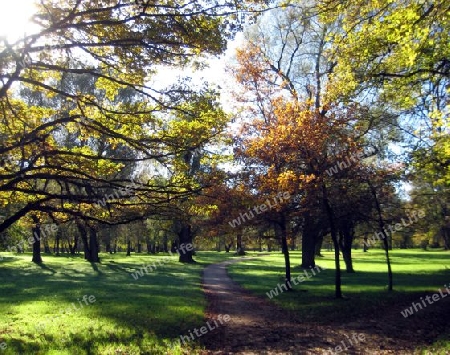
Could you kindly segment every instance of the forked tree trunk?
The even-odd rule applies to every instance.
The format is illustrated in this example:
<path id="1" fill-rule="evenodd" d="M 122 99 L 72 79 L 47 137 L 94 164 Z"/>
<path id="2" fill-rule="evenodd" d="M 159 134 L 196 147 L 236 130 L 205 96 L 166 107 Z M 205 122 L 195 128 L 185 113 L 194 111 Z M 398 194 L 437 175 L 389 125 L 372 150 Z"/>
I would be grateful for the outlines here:
<path id="1" fill-rule="evenodd" d="M 71 245 L 70 240 L 69 238 L 69 242 L 68 244 L 69 250 L 71 255 L 75 255 L 76 252 L 78 248 L 78 236 L 75 235 L 74 238 L 74 243 L 75 244 Z"/>
<path id="2" fill-rule="evenodd" d="M 85 259 L 91 262 L 100 262 L 98 244 L 96 232 L 94 228 L 89 226 L 85 227 L 85 225 L 80 221 L 75 222 L 82 238 L 84 246 Z M 89 237 L 88 234 L 88 228 L 89 230 Z"/>
<path id="3" fill-rule="evenodd" d="M 233 243 L 229 243 L 228 246 L 225 242 L 225 245 L 224 245 L 226 253 L 229 253 L 233 245 Z"/>

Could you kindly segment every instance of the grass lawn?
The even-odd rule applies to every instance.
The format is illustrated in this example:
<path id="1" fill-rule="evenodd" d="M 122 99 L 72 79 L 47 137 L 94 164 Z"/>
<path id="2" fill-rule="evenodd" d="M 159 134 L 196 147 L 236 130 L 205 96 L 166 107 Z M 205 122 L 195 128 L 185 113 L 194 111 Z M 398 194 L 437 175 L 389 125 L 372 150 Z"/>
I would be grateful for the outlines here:
<path id="1" fill-rule="evenodd" d="M 4 259 L 0 263 L 0 315 L 0 345 L 4 342 L 7 347 L 0 355 L 17 354 L 197 354 L 201 348 L 194 342 L 181 348 L 175 340 L 205 323 L 204 314 L 206 303 L 201 286 L 201 272 L 206 265 L 230 258 L 233 254 L 210 252 L 198 252 L 196 265 L 179 264 L 176 257 L 136 280 L 130 275 L 144 265 L 151 264 L 162 256 L 136 255 L 127 258 L 122 254 L 101 254 L 101 264 L 94 264 L 84 261 L 82 257 L 54 256 L 43 255 L 44 263 L 40 266 L 32 263 L 30 254 L 15 256 L 2 252 Z M 305 321 L 342 323 L 343 314 L 346 322 L 379 312 L 383 308 L 399 302 L 409 305 L 426 292 L 434 292 L 450 282 L 450 254 L 445 252 L 397 251 L 392 252 L 395 293 L 385 293 L 387 281 L 384 254 L 380 251 L 372 250 L 368 253 L 354 252 L 355 275 L 343 273 L 343 292 L 350 300 L 339 301 L 339 309 L 335 310 L 333 255 L 327 252 L 316 261 L 324 270 L 298 286 L 294 292 L 284 292 L 271 300 L 287 309 L 300 314 Z M 280 252 L 232 265 L 230 275 L 243 286 L 266 298 L 266 293 L 283 281 L 284 261 Z M 441 339 L 440 349 L 450 349 L 448 334 Z M 300 263 L 300 253 L 292 252 L 292 266 Z M 95 302 L 82 302 L 83 295 L 95 296 Z M 298 276 L 303 270 L 293 267 L 293 276 Z M 309 292 L 298 292 L 305 288 Z"/>
<path id="2" fill-rule="evenodd" d="M 32 263 L 30 254 L 12 256 L 8 253 L 1 253 L 4 258 L 0 263 L 0 282 L 1 286 L 0 301 L 0 345 L 4 342 L 7 347 L 0 354 L 78 354 L 192 354 L 196 352 L 196 344 L 189 348 L 176 346 L 173 350 L 167 350 L 173 341 L 199 325 L 205 325 L 204 312 L 206 303 L 201 287 L 201 274 L 205 265 L 232 257 L 232 253 L 198 252 L 197 264 L 187 265 L 178 263 L 175 256 L 152 272 L 135 280 L 130 274 L 144 265 L 152 263 L 162 256 L 138 255 L 127 257 L 122 254 L 101 254 L 101 264 L 91 264 L 81 257 L 55 256 L 43 255 L 44 263 L 40 266 Z M 96 297 L 93 303 L 81 300 L 84 295 Z"/>
<path id="3" fill-rule="evenodd" d="M 306 322 L 342 324 L 344 322 L 352 322 L 388 311 L 395 312 L 392 305 L 410 306 L 413 301 L 417 302 L 426 293 L 435 293 L 446 284 L 450 289 L 450 253 L 441 251 L 395 250 L 391 252 L 391 258 L 394 277 L 394 292 L 387 292 L 387 269 L 383 250 L 371 250 L 367 254 L 360 251 L 353 251 L 354 268 L 357 273 L 351 274 L 342 271 L 342 290 L 346 300 L 334 300 L 334 252 L 323 252 L 324 257 L 316 258 L 317 265 L 325 269 L 305 281 L 294 287 L 294 292 L 282 292 L 271 300 L 284 308 L 297 313 L 301 319 Z M 229 269 L 230 276 L 242 286 L 269 300 L 267 293 L 284 280 L 284 256 L 280 253 L 272 253 L 271 255 L 231 265 Z M 291 251 L 292 278 L 303 274 L 303 269 L 297 266 L 301 261 L 301 253 Z M 433 347 L 450 352 L 450 326 L 443 336 Z M 399 310 L 398 317 L 403 318 Z M 341 261 L 341 269 L 345 266 Z"/>

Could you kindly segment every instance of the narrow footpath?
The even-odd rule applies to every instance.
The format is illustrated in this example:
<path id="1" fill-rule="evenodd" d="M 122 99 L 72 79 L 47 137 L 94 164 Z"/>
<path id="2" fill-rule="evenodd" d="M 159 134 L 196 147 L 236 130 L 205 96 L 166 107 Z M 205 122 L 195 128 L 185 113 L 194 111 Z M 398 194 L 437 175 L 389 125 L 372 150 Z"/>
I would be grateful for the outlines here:
<path id="1" fill-rule="evenodd" d="M 358 322 L 346 323 L 345 315 L 342 315 L 342 323 L 338 325 L 329 325 L 318 322 L 305 324 L 293 314 L 276 306 L 273 302 L 254 295 L 233 282 L 227 273 L 227 266 L 245 259 L 241 258 L 210 265 L 205 268 L 203 276 L 203 286 L 208 302 L 207 317 L 212 323 L 215 319 L 218 324 L 219 315 L 229 315 L 230 319 L 201 338 L 206 350 L 203 355 L 218 355 L 231 354 L 254 355 L 291 354 L 295 355 L 314 354 L 414 354 L 416 347 L 413 340 L 417 336 L 416 329 L 411 329 L 405 334 L 405 327 L 401 334 L 398 328 L 404 326 L 405 321 L 396 310 L 389 315 L 383 316 L 383 312 L 373 317 L 384 316 L 380 319 L 365 319 Z M 352 337 L 360 334 L 364 335 L 365 341 L 351 341 Z M 336 353 L 336 347 L 342 345 L 342 351 Z"/>

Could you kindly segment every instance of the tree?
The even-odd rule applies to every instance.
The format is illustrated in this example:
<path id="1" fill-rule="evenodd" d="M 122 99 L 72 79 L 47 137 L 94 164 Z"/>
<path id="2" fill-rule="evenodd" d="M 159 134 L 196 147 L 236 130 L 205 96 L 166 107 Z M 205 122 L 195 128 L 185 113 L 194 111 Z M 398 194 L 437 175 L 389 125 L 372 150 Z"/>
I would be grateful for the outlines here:
<path id="1" fill-rule="evenodd" d="M 216 2 L 206 5 L 195 1 L 188 4 L 176 5 L 164 1 L 157 4 L 111 1 L 84 2 L 72 0 L 57 2 L 44 0 L 40 2 L 34 20 L 42 29 L 14 43 L 2 39 L 0 50 L 0 108 L 2 116 L 0 153 L 3 157 L 0 166 L 0 200 L 3 206 L 10 204 L 15 206 L 0 225 L 0 232 L 30 213 L 67 214 L 77 218 L 83 240 L 87 243 L 87 233 L 92 240 L 90 256 L 94 259 L 98 223 L 110 225 L 124 223 L 155 214 L 171 201 L 191 195 L 198 187 L 186 186 L 187 182 L 174 180 L 163 189 L 150 181 L 128 190 L 129 180 L 116 173 L 127 171 L 136 163 L 156 161 L 163 165 L 173 165 L 172 160 L 215 137 L 220 129 L 207 129 L 201 137 L 192 136 L 189 141 L 172 135 L 165 129 L 168 116 L 197 116 L 196 125 L 201 125 L 208 115 L 215 116 L 212 111 L 202 116 L 189 103 L 195 95 L 201 97 L 206 91 L 196 93 L 187 85 L 160 88 L 149 86 L 152 75 L 164 66 L 186 66 L 199 63 L 205 55 L 222 53 L 233 24 L 220 15 L 232 10 L 228 4 Z M 48 107 L 40 102 L 28 102 L 16 94 L 19 88 L 27 88 L 34 93 L 38 93 L 49 102 L 56 96 L 63 98 L 60 105 Z M 61 85 L 69 78 L 73 83 L 82 77 L 92 81 L 81 90 L 72 85 Z M 77 134 L 73 146 L 65 145 L 61 138 Z M 105 150 L 117 150 L 133 152 L 132 156 L 124 154 L 104 154 Z M 96 209 L 95 203 L 107 199 L 106 209 Z M 125 92 L 133 93 L 126 99 L 119 95 Z M 137 202 L 130 202 L 131 196 L 137 196 Z M 29 181 L 38 181 L 32 186 Z"/>
<path id="2" fill-rule="evenodd" d="M 334 23 L 338 18 L 343 27 L 334 33 L 333 50 L 340 59 L 335 69 L 334 79 L 339 83 L 346 83 L 346 86 L 337 85 L 341 93 L 352 95 L 356 92 L 373 87 L 382 90 L 381 94 L 385 99 L 401 109 L 411 110 L 418 114 L 420 110 L 425 113 L 441 117 L 448 103 L 448 92 L 445 88 L 448 84 L 450 69 L 448 41 L 449 43 L 450 21 L 448 17 L 448 3 L 444 1 L 422 1 L 416 0 L 400 3 L 385 0 L 377 1 L 324 0 L 319 2 L 324 21 Z"/>
<path id="3" fill-rule="evenodd" d="M 281 97 L 289 97 L 295 101 L 309 102 L 311 106 L 319 109 L 322 104 L 322 98 L 327 77 L 334 65 L 331 58 L 325 58 L 325 49 L 327 45 L 327 36 L 332 26 L 324 26 L 316 14 L 315 4 L 302 3 L 285 9 L 276 9 L 269 12 L 260 18 L 256 24 L 247 30 L 245 46 L 237 51 L 238 66 L 234 68 L 235 77 L 245 90 L 236 95 L 238 101 L 243 102 L 246 106 L 243 114 L 245 118 L 253 119 L 259 117 L 267 122 L 273 120 L 274 99 Z M 314 259 L 319 232 L 319 222 L 310 209 L 305 209 L 302 218 L 302 267 L 314 267 L 315 263 Z M 320 205 L 320 201 L 310 201 L 311 207 Z"/>
<path id="4" fill-rule="evenodd" d="M 247 103 L 241 114 L 245 122 L 240 135 L 236 140 L 236 154 L 254 174 L 248 188 L 263 194 L 287 191 L 296 198 L 296 203 L 287 205 L 280 217 L 283 224 L 294 217 L 301 220 L 303 232 L 302 255 L 302 267 L 313 267 L 318 237 L 321 233 L 318 221 L 324 214 L 327 219 L 326 223 L 334 244 L 336 265 L 336 297 L 341 297 L 339 255 L 341 245 L 345 247 L 345 260 L 351 272 L 351 224 L 339 226 L 337 222 L 338 198 L 333 199 L 331 192 L 342 193 L 345 183 L 357 181 L 364 157 L 364 147 L 368 145 L 366 135 L 376 127 L 376 115 L 362 104 L 341 105 L 339 101 L 330 101 L 328 79 L 336 64 L 336 57 L 328 54 L 327 50 L 330 46 L 327 39 L 338 21 L 328 25 L 321 21 L 314 6 L 300 7 L 274 11 L 274 25 L 267 25 L 262 17 L 260 25 L 249 31 L 247 44 L 237 52 L 237 65 L 232 69 L 242 88 L 238 99 Z M 339 241 L 339 227 L 344 234 Z M 356 196 L 352 196 L 356 201 L 359 197 L 355 190 Z M 370 116 L 370 120 L 364 121 L 365 116 Z"/>

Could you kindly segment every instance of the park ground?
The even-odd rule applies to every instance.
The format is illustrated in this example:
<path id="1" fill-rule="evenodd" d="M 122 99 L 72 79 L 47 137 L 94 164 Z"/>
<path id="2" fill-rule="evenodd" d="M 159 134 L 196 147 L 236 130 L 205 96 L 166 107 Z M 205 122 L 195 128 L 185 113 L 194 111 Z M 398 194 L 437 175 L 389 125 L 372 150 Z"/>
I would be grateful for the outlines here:
<path id="1" fill-rule="evenodd" d="M 102 254 L 101 264 L 86 263 L 82 257 L 54 256 L 44 255 L 44 263 L 40 265 L 32 264 L 30 254 L 13 255 L 2 252 L 4 259 L 0 263 L 0 344 L 6 344 L 6 349 L 0 351 L 0 355 L 19 354 L 196 354 L 219 353 L 222 328 L 218 328 L 181 346 L 178 339 L 205 325 L 214 310 L 205 295 L 201 276 L 208 265 L 235 258 L 232 254 L 212 252 L 198 252 L 196 264 L 181 264 L 173 257 L 137 279 L 131 275 L 142 267 L 161 259 L 161 255 L 135 255 L 131 256 Z M 441 251 L 396 250 L 392 252 L 395 291 L 390 293 L 386 291 L 387 279 L 383 251 L 372 250 L 368 253 L 354 252 L 355 274 L 342 273 L 344 300 L 334 300 L 334 268 L 333 253 L 327 252 L 316 262 L 323 270 L 295 287 L 294 292 L 283 292 L 269 300 L 267 293 L 283 281 L 284 262 L 281 253 L 273 253 L 243 260 L 228 266 L 228 273 L 242 292 L 273 308 L 294 322 L 308 325 L 309 332 L 316 335 L 306 346 L 319 353 L 337 345 L 319 333 L 324 329 L 336 329 L 351 334 L 356 332 L 365 334 L 370 352 L 376 347 L 380 353 L 398 353 L 404 344 L 408 346 L 405 353 L 426 354 L 450 354 L 450 297 L 435 302 L 405 319 L 400 312 L 427 295 L 435 294 L 446 285 L 450 288 L 450 253 Z M 304 273 L 299 267 L 300 253 L 292 252 L 293 277 Z M 232 315 L 234 305 L 244 307 L 245 299 L 237 297 L 229 306 Z M 263 332 L 272 328 L 269 322 L 258 326 Z M 366 353 L 360 345 L 347 353 Z M 249 349 L 242 343 L 242 349 L 258 353 L 258 349 Z M 282 333 L 273 342 L 284 341 Z M 94 296 L 95 302 L 88 301 L 88 296 Z M 235 352 L 241 344 L 234 344 Z"/>

